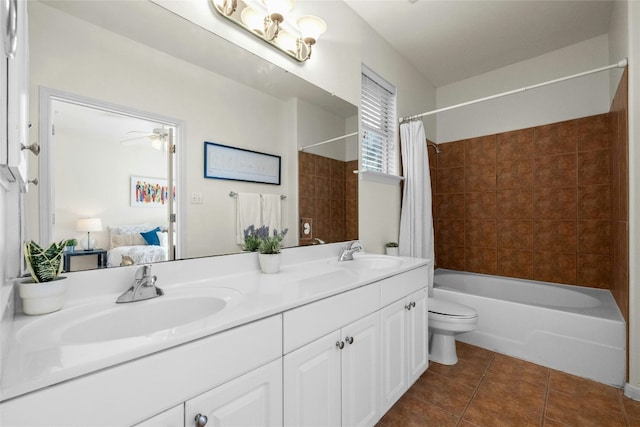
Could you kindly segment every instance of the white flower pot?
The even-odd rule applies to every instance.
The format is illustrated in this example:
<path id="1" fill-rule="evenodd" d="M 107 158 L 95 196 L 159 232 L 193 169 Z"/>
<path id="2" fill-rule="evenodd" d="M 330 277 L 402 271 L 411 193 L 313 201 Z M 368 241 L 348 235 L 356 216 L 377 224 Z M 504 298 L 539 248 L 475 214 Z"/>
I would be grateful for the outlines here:
<path id="1" fill-rule="evenodd" d="M 280 254 L 265 254 L 259 253 L 259 262 L 262 273 L 273 274 L 279 272 L 280 262 Z"/>
<path id="2" fill-rule="evenodd" d="M 60 277 L 52 282 L 36 283 L 31 281 L 19 283 L 19 294 L 23 301 L 23 310 L 26 315 L 39 315 L 54 312 L 60 310 L 65 305 L 67 286 L 65 281 L 60 279 L 65 279 L 65 277 Z"/>
<path id="3" fill-rule="evenodd" d="M 387 256 L 388 255 L 397 256 L 399 255 L 398 248 L 399 247 L 387 247 L 385 248 Z"/>

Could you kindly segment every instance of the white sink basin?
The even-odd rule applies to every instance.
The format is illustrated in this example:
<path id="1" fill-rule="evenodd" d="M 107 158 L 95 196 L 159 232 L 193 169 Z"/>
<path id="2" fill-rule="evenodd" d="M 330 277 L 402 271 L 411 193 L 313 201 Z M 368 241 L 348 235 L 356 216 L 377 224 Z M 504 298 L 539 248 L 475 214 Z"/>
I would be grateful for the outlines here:
<path id="1" fill-rule="evenodd" d="M 338 265 L 343 267 L 357 269 L 378 270 L 394 268 L 400 267 L 404 263 L 402 259 L 397 257 L 384 255 L 366 254 L 361 254 L 355 253 L 352 261 L 336 261 Z"/>
<path id="2" fill-rule="evenodd" d="M 157 335 L 169 335 L 177 332 L 179 328 L 195 322 L 204 321 L 222 311 L 242 296 L 241 292 L 228 288 L 206 289 L 194 289 L 174 294 L 169 294 L 148 300 L 116 305 L 115 301 L 89 304 L 61 311 L 29 324 L 18 332 L 17 337 L 21 342 L 41 343 L 45 341 L 60 344 L 83 344 L 116 340 L 137 337 L 147 337 Z"/>

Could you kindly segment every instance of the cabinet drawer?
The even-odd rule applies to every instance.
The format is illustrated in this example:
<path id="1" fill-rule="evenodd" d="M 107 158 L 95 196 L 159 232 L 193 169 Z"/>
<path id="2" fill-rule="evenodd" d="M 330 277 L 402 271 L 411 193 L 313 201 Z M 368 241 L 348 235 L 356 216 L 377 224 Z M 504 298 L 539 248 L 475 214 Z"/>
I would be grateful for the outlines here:
<path id="1" fill-rule="evenodd" d="M 299 347 L 346 325 L 379 309 L 380 305 L 380 283 L 375 283 L 294 309 L 283 314 L 283 323 L 284 333 L 283 344 L 284 355 Z"/>
<path id="2" fill-rule="evenodd" d="M 381 306 L 385 306 L 418 290 L 427 286 L 428 286 L 428 266 L 424 266 L 384 279 L 379 282 L 381 287 Z"/>

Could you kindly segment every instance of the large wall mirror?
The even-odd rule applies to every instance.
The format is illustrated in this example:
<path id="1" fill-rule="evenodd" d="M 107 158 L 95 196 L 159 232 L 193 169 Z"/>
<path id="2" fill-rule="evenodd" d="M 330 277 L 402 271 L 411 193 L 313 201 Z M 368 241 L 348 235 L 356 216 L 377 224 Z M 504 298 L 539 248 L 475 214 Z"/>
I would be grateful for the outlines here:
<path id="1" fill-rule="evenodd" d="M 290 229 L 284 246 L 357 239 L 357 181 L 353 172 L 357 164 L 357 107 L 285 71 L 153 3 L 135 0 L 115 2 L 29 1 L 30 37 L 31 117 L 40 117 L 31 136 L 39 134 L 45 156 L 31 168 L 40 170 L 41 186 L 28 194 L 28 238 L 44 242 L 73 238 L 82 239 L 87 233 L 78 230 L 78 218 L 101 218 L 102 230 L 91 232 L 88 240 L 95 240 L 95 246 L 109 251 L 127 239 L 113 239 L 114 230 L 146 224 L 166 232 L 170 215 L 164 203 L 137 204 L 134 197 L 138 181 L 158 186 L 174 178 L 176 213 L 175 243 L 164 257 L 188 258 L 239 252 L 236 201 L 229 192 L 285 195 L 281 203 L 281 227 Z M 281 157 L 281 185 L 204 178 L 204 143 L 207 141 Z M 168 130 L 175 136 L 176 158 L 168 157 Z M 311 220 L 312 234 L 300 234 L 302 217 Z M 156 197 L 168 197 L 172 192 L 169 186 Z"/>

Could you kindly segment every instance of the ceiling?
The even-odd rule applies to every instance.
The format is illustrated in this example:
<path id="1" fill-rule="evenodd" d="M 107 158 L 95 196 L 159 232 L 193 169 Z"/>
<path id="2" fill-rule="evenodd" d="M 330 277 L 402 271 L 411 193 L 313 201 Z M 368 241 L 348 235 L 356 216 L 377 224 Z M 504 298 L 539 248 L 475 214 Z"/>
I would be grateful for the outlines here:
<path id="1" fill-rule="evenodd" d="M 439 87 L 537 56 L 607 33 L 614 1 L 573 0 L 569 1 L 553 0 L 535 1 L 513 0 L 504 1 L 484 0 L 461 1 L 419 0 L 412 3 L 407 0 L 345 0 L 347 4 L 397 50 L 434 86 Z"/>

